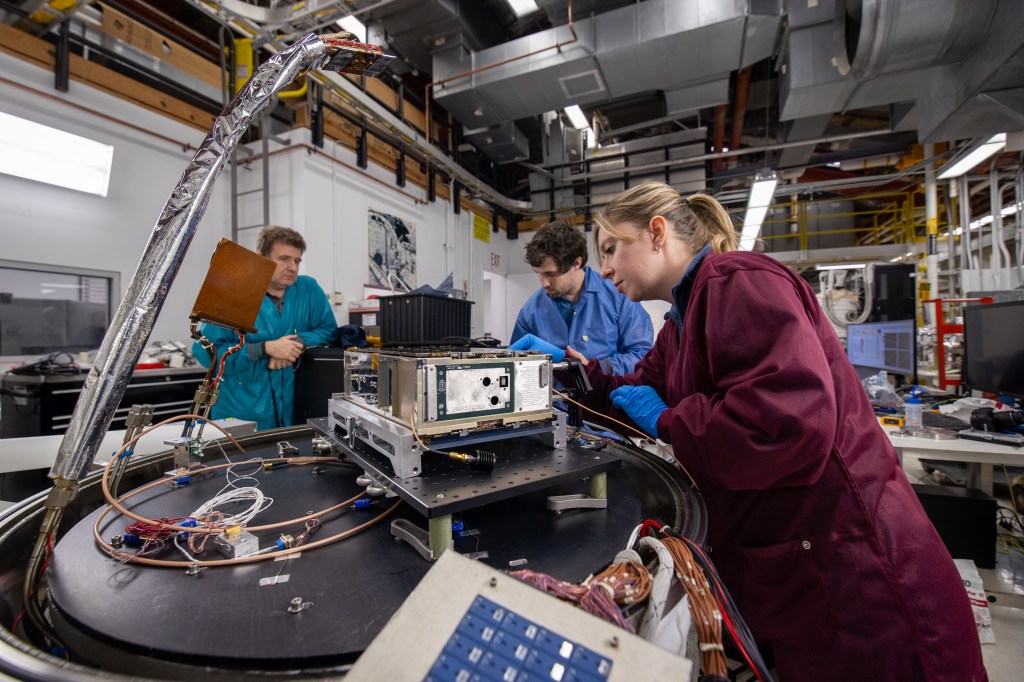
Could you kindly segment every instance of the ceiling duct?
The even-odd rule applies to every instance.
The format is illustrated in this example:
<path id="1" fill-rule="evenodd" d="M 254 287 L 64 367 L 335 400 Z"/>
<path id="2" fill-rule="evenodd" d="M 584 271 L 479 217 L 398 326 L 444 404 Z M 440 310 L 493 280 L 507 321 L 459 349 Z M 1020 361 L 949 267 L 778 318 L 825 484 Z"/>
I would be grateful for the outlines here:
<path id="1" fill-rule="evenodd" d="M 836 0 L 833 21 L 836 67 L 840 74 L 845 75 L 851 71 L 861 79 L 869 79 L 877 76 L 962 61 L 980 41 L 989 27 L 996 0 L 898 0 Z"/>
<path id="2" fill-rule="evenodd" d="M 386 27 L 387 43 L 393 53 L 397 53 L 408 67 L 426 74 L 431 74 L 432 56 L 434 50 L 450 48 L 453 43 L 466 43 L 470 49 L 481 49 L 502 41 L 481 18 L 481 10 L 487 6 L 483 0 L 390 0 L 379 7 L 371 8 L 368 12 L 374 20 Z"/>
<path id="3" fill-rule="evenodd" d="M 834 11 L 809 11 L 802 0 L 787 0 L 788 27 L 779 56 L 780 119 L 793 120 L 859 108 L 912 102 L 921 141 L 937 141 L 997 133 L 1024 128 L 1024 112 L 1020 111 L 1021 100 L 1012 94 L 1024 87 L 1024 17 L 1018 0 L 832 0 Z"/>
<path id="4" fill-rule="evenodd" d="M 666 113 L 677 115 L 728 103 L 729 99 L 729 77 L 665 92 Z"/>
<path id="5" fill-rule="evenodd" d="M 492 127 L 462 131 L 465 140 L 487 155 L 497 163 L 501 164 L 529 159 L 529 142 L 525 135 L 510 121 Z"/>
<path id="6" fill-rule="evenodd" d="M 542 49 L 572 39 L 570 26 L 560 26 L 474 53 L 459 46 L 434 52 L 433 79 L 442 81 L 481 67 L 506 62 L 495 67 L 434 87 L 433 98 L 459 120 L 474 127 L 490 126 L 555 110 L 574 104 L 587 104 L 655 90 L 671 90 L 728 78 L 731 72 L 772 56 L 781 19 L 781 0 L 692 0 L 685 2 L 666 0 L 647 0 L 575 22 L 577 40 L 555 51 Z"/>

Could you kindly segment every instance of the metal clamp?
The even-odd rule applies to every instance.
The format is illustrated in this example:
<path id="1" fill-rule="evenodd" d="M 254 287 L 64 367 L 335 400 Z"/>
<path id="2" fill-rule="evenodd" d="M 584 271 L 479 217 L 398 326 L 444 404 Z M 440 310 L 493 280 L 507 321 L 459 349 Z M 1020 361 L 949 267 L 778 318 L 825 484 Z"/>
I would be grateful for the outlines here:
<path id="1" fill-rule="evenodd" d="M 406 519 L 397 519 L 391 522 L 391 533 L 398 540 L 406 542 L 411 546 L 427 561 L 434 561 L 446 550 L 453 549 L 454 543 L 452 532 L 452 521 L 451 514 L 439 517 L 428 519 L 429 529 L 425 530 Z"/>
<path id="2" fill-rule="evenodd" d="M 588 478 L 588 493 L 550 496 L 547 499 L 547 508 L 558 514 L 570 509 L 606 509 L 608 504 L 607 495 L 607 474 L 602 472 Z"/>
<path id="3" fill-rule="evenodd" d="M 281 457 L 291 457 L 299 454 L 299 448 L 286 441 L 281 441 L 277 443 L 278 455 Z"/>

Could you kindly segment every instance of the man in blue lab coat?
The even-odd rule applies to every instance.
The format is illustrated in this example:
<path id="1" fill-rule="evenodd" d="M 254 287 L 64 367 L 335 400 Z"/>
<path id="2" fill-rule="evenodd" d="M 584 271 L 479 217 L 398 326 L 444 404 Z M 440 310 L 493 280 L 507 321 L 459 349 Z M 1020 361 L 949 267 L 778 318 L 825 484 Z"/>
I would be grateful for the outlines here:
<path id="1" fill-rule="evenodd" d="M 620 375 L 631 372 L 634 366 L 653 346 L 653 326 L 649 315 L 639 303 L 632 302 L 615 289 L 614 285 L 586 266 L 588 255 L 586 237 L 566 220 L 557 220 L 540 228 L 527 246 L 525 259 L 537 274 L 542 287 L 529 298 L 519 314 L 512 335 L 510 348 L 531 348 L 529 334 L 562 350 L 571 347 L 588 359 L 596 358 L 606 373 Z"/>
<path id="2" fill-rule="evenodd" d="M 337 325 L 325 293 L 313 278 L 298 273 L 306 244 L 300 233 L 288 228 L 268 226 L 261 231 L 257 239 L 257 251 L 275 262 L 276 267 L 256 321 L 257 332 L 247 336 L 245 348 L 227 358 L 217 401 L 210 415 L 215 419 L 231 417 L 256 421 L 260 430 L 292 425 L 293 418 L 295 366 L 305 348 L 325 344 Z M 218 356 L 239 341 L 236 332 L 210 324 L 202 324 L 202 332 L 217 348 Z M 210 359 L 197 341 L 193 347 L 194 356 L 207 367 Z"/>

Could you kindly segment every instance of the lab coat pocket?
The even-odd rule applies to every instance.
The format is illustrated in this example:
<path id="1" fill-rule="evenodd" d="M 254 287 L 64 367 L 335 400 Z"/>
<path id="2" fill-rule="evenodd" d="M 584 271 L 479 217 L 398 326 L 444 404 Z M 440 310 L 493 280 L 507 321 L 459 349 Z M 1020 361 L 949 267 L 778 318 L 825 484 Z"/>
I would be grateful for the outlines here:
<path id="1" fill-rule="evenodd" d="M 601 358 L 617 353 L 618 330 L 615 325 L 597 322 L 587 326 L 580 338 L 582 348 L 576 349 L 588 358 L 594 357 Z"/>
<path id="2" fill-rule="evenodd" d="M 737 547 L 735 551 L 737 571 L 729 571 L 741 577 L 734 592 L 740 611 L 759 640 L 774 640 L 805 651 L 826 651 L 831 647 L 835 634 L 834 617 L 823 577 L 823 567 L 828 565 L 828 556 L 832 553 L 831 542 L 826 538 L 808 538 L 791 540 L 780 544 L 762 547 Z"/>

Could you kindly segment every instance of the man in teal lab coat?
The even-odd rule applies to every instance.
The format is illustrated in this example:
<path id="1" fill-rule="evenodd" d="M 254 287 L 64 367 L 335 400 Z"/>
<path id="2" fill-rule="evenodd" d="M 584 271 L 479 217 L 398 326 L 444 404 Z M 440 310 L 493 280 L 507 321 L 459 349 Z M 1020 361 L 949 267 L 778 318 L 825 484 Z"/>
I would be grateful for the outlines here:
<path id="1" fill-rule="evenodd" d="M 257 251 L 275 262 L 276 267 L 256 321 L 257 332 L 247 336 L 245 348 L 227 358 L 217 402 L 210 413 L 213 420 L 230 417 L 256 421 L 260 430 L 292 425 L 293 419 L 295 366 L 306 347 L 324 345 L 337 326 L 325 293 L 313 278 L 298 273 L 306 244 L 301 234 L 289 228 L 268 226 L 261 231 L 257 239 Z M 218 356 L 239 341 L 237 332 L 210 324 L 202 324 L 202 332 L 217 348 Z M 197 341 L 193 347 L 194 356 L 206 367 L 209 362 L 208 356 Z"/>

